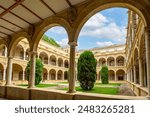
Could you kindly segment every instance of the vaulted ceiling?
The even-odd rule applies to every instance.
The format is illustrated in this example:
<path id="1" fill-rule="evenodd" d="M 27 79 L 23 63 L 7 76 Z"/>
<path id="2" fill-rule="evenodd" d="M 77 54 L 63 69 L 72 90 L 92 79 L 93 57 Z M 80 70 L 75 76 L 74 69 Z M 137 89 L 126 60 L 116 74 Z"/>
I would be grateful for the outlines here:
<path id="1" fill-rule="evenodd" d="M 14 33 L 16 33 L 29 27 L 30 27 L 30 25 L 36 24 L 42 22 L 44 19 L 56 14 L 68 8 L 83 2 L 86 0 L 0 0 L 0 39 L 5 38 L 6 38 Z"/>

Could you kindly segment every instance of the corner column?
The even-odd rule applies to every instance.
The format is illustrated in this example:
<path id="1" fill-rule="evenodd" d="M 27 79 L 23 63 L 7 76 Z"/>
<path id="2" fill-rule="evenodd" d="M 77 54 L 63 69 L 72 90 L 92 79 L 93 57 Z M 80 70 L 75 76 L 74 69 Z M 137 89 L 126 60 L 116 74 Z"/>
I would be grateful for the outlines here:
<path id="1" fill-rule="evenodd" d="M 72 93 L 76 92 L 75 87 L 75 79 L 76 81 L 75 76 L 75 51 L 77 44 L 76 42 L 71 42 L 69 43 L 70 47 L 70 60 L 69 73 L 70 71 L 69 76 L 69 88 L 68 93 Z"/>
<path id="2" fill-rule="evenodd" d="M 6 85 L 11 85 L 12 71 L 12 61 L 13 57 L 9 56 L 8 59 L 7 71 L 6 78 Z"/>
<path id="3" fill-rule="evenodd" d="M 4 68 L 3 73 L 3 80 L 6 80 L 6 68 Z"/>
<path id="4" fill-rule="evenodd" d="M 31 57 L 30 60 L 31 64 L 30 65 L 30 71 L 29 84 L 28 88 L 34 88 L 35 86 L 35 74 L 36 60 L 36 54 L 38 53 L 34 52 L 30 52 Z"/>
<path id="5" fill-rule="evenodd" d="M 145 27 L 145 31 L 144 29 L 145 33 L 145 38 L 146 52 L 146 62 L 147 64 L 146 63 L 147 67 L 146 65 L 147 69 L 147 77 L 148 91 L 148 99 L 150 99 L 150 27 Z"/>
<path id="6" fill-rule="evenodd" d="M 140 86 L 143 87 L 144 86 L 144 82 L 143 71 L 142 61 L 140 57 L 139 59 L 139 72 L 140 82 Z"/>

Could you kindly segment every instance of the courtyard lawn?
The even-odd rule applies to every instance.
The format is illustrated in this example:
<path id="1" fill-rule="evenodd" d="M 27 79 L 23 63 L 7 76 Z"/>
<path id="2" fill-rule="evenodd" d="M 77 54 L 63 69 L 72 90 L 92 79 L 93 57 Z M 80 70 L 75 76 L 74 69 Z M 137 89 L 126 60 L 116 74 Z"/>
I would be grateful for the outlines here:
<path id="1" fill-rule="evenodd" d="M 58 86 L 58 84 L 40 84 L 36 85 L 36 87 L 41 88 L 45 88 L 49 87 Z M 28 84 L 19 84 L 21 85 L 17 85 L 20 86 L 28 87 Z"/>
<path id="2" fill-rule="evenodd" d="M 118 88 L 113 87 L 115 88 L 111 87 L 95 87 L 91 90 L 84 90 L 80 87 L 76 87 L 76 91 L 88 93 L 92 93 L 101 94 L 106 94 L 117 95 L 118 93 Z M 65 88 L 60 90 L 66 90 L 67 92 L 68 88 Z"/>
<path id="3" fill-rule="evenodd" d="M 105 84 L 99 83 L 95 83 L 95 86 L 99 86 L 97 85 L 102 86 L 120 86 L 122 84 L 120 83 L 113 83 Z"/>

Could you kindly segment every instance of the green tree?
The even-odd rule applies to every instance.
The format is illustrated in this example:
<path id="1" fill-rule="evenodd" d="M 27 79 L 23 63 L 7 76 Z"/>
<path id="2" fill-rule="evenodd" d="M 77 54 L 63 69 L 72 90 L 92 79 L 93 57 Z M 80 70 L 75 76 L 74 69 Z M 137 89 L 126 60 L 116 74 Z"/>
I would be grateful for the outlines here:
<path id="1" fill-rule="evenodd" d="M 81 88 L 84 90 L 91 90 L 94 86 L 94 84 L 96 80 L 96 66 L 97 62 L 95 58 L 94 57 L 93 53 L 90 51 L 84 51 L 80 56 L 78 60 L 77 69 L 78 75 L 77 73 L 77 78 L 80 83 Z"/>
<path id="2" fill-rule="evenodd" d="M 43 65 L 41 60 L 40 59 L 36 59 L 36 63 L 35 76 L 35 85 L 38 85 L 42 79 L 43 71 Z M 27 64 L 26 71 L 27 75 L 27 79 L 29 82 L 30 70 L 30 62 L 31 64 L 30 60 Z"/>
<path id="3" fill-rule="evenodd" d="M 106 66 L 102 66 L 101 71 L 100 70 L 102 84 L 108 84 L 109 83 L 108 74 L 108 67 Z"/>

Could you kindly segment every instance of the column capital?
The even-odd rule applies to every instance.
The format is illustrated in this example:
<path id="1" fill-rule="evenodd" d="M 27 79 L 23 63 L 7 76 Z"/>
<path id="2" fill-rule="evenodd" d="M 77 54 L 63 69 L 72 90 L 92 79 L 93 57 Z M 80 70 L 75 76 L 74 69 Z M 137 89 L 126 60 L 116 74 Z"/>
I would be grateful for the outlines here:
<path id="1" fill-rule="evenodd" d="M 68 44 L 72 47 L 73 47 L 77 46 L 77 42 L 68 42 Z"/>

